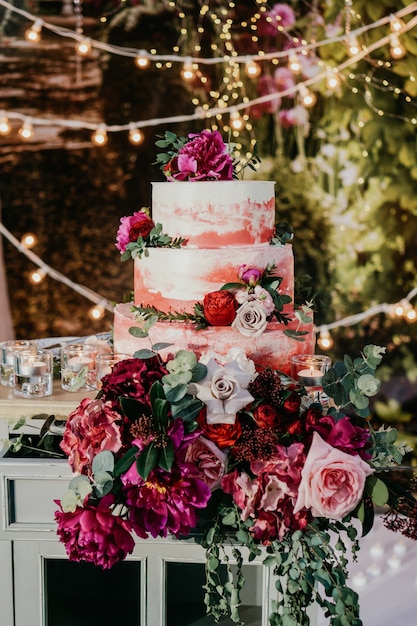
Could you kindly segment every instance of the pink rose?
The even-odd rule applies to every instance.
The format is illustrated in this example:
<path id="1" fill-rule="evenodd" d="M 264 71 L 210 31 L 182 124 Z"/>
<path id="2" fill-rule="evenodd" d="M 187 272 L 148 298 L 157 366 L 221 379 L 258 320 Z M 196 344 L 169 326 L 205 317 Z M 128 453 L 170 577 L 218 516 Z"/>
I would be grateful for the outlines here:
<path id="1" fill-rule="evenodd" d="M 253 287 L 259 284 L 261 280 L 264 271 L 256 267 L 244 264 L 239 267 L 238 272 L 238 278 L 248 285 Z"/>
<path id="2" fill-rule="evenodd" d="M 204 130 L 200 133 L 187 135 L 189 140 L 179 151 L 177 157 L 171 160 L 164 170 L 169 179 L 182 181 L 221 180 L 233 180 L 233 162 L 228 150 L 228 146 L 223 141 L 221 134 L 217 131 L 212 131 Z"/>
<path id="3" fill-rule="evenodd" d="M 132 242 L 136 242 L 141 235 L 145 239 L 149 234 L 155 225 L 152 220 L 145 211 L 139 211 L 130 216 L 122 217 L 120 220 L 120 224 L 116 238 L 116 247 L 122 255 L 126 250 L 127 245 Z"/>
<path id="4" fill-rule="evenodd" d="M 200 436 L 199 438 L 194 440 L 187 450 L 185 460 L 195 465 L 199 473 L 201 478 L 209 487 L 211 491 L 219 487 L 221 478 L 224 474 L 227 458 L 226 454 L 219 449 L 213 442 Z"/>
<path id="5" fill-rule="evenodd" d="M 362 497 L 366 479 L 374 470 L 359 457 L 347 454 L 333 447 L 327 443 L 315 431 L 302 473 L 302 479 L 299 487 L 298 496 L 294 509 L 295 514 L 304 508 L 311 509 L 313 516 L 334 519 L 341 519 L 356 508 Z"/>
<path id="6" fill-rule="evenodd" d="M 125 559 L 126 555 L 133 552 L 135 542 L 130 532 L 131 528 L 129 523 L 125 520 L 112 514 L 112 510 L 103 506 L 108 499 L 104 498 L 99 507 L 77 507 L 74 512 L 66 512 L 59 510 L 55 512 L 55 519 L 58 524 L 57 533 L 61 542 L 64 544 L 69 560 L 77 562 L 84 561 L 93 563 L 103 569 L 109 569 L 116 563 Z M 57 501 L 58 506 L 61 502 Z"/>
<path id="7" fill-rule="evenodd" d="M 120 415 L 112 410 L 111 406 L 98 399 L 91 399 L 87 398 L 82 400 L 77 409 L 70 414 L 67 420 L 61 448 L 68 457 L 69 463 L 74 472 L 90 474 L 92 461 L 95 456 L 102 451 L 107 450 L 116 453 L 120 449 L 122 444 L 120 430 Z"/>

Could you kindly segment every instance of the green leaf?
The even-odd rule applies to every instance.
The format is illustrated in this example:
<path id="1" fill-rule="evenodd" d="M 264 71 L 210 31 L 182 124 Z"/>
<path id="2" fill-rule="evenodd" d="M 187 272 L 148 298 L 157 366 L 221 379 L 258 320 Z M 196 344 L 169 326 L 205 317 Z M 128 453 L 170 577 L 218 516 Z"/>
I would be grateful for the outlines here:
<path id="1" fill-rule="evenodd" d="M 137 399 L 125 396 L 119 396 L 119 403 L 124 414 L 129 420 L 133 422 L 140 418 L 143 414 L 146 407 Z"/>
<path id="2" fill-rule="evenodd" d="M 379 506 L 383 506 L 388 503 L 389 497 L 389 492 L 387 487 L 384 482 L 380 479 L 376 477 L 375 483 L 373 487 L 371 496 L 373 501 L 375 505 Z"/>
<path id="3" fill-rule="evenodd" d="M 173 440 L 169 439 L 166 445 L 161 448 L 160 451 L 158 463 L 159 467 L 167 471 L 171 471 L 173 465 L 174 459 L 174 451 Z"/>
<path id="4" fill-rule="evenodd" d="M 155 352 L 157 352 L 166 348 L 174 344 L 166 342 L 160 342 L 152 345 L 152 350 Z"/>
<path id="5" fill-rule="evenodd" d="M 130 468 L 134 461 L 137 453 L 140 449 L 136 446 L 132 446 L 124 456 L 116 463 L 113 474 L 117 477 L 126 472 Z"/>
<path id="6" fill-rule="evenodd" d="M 154 468 L 158 462 L 159 450 L 155 445 L 153 440 L 149 445 L 145 447 L 143 451 L 139 454 L 137 458 L 136 463 L 137 470 L 140 476 L 146 481 L 150 473 Z"/>
<path id="7" fill-rule="evenodd" d="M 137 338 L 146 338 L 148 335 L 148 331 L 139 327 L 130 327 L 129 329 L 129 333 L 133 336 Z"/>
<path id="8" fill-rule="evenodd" d="M 145 360 L 155 357 L 155 353 L 153 350 L 147 349 L 141 349 L 137 351 L 136 351 L 133 356 L 140 359 Z"/>
<path id="9" fill-rule="evenodd" d="M 106 450 L 99 453 L 93 458 L 92 465 L 92 471 L 95 478 L 97 473 L 104 472 L 108 472 L 112 473 L 114 470 L 114 457 L 112 452 Z"/>
<path id="10" fill-rule="evenodd" d="M 94 474 L 95 490 L 98 496 L 101 497 L 111 492 L 113 485 L 113 477 L 107 472 L 101 471 Z"/>
<path id="11" fill-rule="evenodd" d="M 166 396 L 166 400 L 171 403 L 175 403 L 181 400 L 186 394 L 188 388 L 188 384 L 180 384 L 175 387 L 171 388 L 167 388 L 166 393 L 165 391 Z"/>

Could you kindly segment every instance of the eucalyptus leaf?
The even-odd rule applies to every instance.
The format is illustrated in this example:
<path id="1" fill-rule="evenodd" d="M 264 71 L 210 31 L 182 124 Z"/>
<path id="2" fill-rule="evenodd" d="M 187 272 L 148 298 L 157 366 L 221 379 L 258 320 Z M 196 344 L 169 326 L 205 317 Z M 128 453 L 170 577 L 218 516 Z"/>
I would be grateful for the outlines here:
<path id="1" fill-rule="evenodd" d="M 92 465 L 92 472 L 96 480 L 96 474 L 102 472 L 108 472 L 112 473 L 114 470 L 114 456 L 112 452 L 106 450 L 99 453 L 93 458 Z"/>

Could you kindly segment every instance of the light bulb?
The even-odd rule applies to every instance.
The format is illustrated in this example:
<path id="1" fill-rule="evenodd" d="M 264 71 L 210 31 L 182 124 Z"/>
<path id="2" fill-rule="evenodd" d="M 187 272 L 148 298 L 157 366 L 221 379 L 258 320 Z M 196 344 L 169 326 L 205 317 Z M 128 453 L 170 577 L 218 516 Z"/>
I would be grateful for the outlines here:
<path id="1" fill-rule="evenodd" d="M 100 125 L 95 131 L 92 136 L 92 142 L 98 146 L 103 146 L 107 143 L 108 139 L 106 127 L 104 125 Z"/>
<path id="2" fill-rule="evenodd" d="M 41 37 L 42 22 L 40 20 L 36 20 L 32 26 L 25 32 L 25 37 L 26 41 L 33 43 L 37 43 L 40 41 Z"/>
<path id="3" fill-rule="evenodd" d="M 242 129 L 244 125 L 244 121 L 240 115 L 238 111 L 232 111 L 230 115 L 230 125 L 234 130 L 238 131 L 242 130 Z"/>
<path id="4" fill-rule="evenodd" d="M 84 56 L 88 55 L 91 51 L 91 43 L 89 39 L 84 39 L 76 43 L 76 51 L 80 56 Z"/>
<path id="5" fill-rule="evenodd" d="M 259 76 L 261 72 L 261 68 L 260 65 L 253 60 L 248 60 L 245 65 L 245 72 L 247 76 L 251 78 L 255 78 Z"/>
<path id="6" fill-rule="evenodd" d="M 416 321 L 417 317 L 417 312 L 416 310 L 412 308 L 407 312 L 405 316 L 407 320 L 408 321 L 412 322 Z"/>
<path id="7" fill-rule="evenodd" d="M 11 129 L 11 127 L 6 113 L 4 112 L 0 112 L 0 135 L 6 135 L 10 133 Z"/>
<path id="8" fill-rule="evenodd" d="M 312 107 L 316 104 L 317 98 L 315 94 L 311 91 L 307 89 L 304 85 L 300 85 L 299 88 L 299 92 L 301 97 L 302 105 L 307 108 L 311 108 Z"/>
<path id="9" fill-rule="evenodd" d="M 329 69 L 326 74 L 326 84 L 327 88 L 333 91 L 334 91 L 339 88 L 341 84 L 341 80 L 339 76 L 335 70 L 331 69 Z"/>
<path id="10" fill-rule="evenodd" d="M 134 145 L 138 145 L 142 143 L 144 139 L 144 135 L 142 131 L 138 128 L 131 126 L 129 130 L 129 141 Z"/>
<path id="11" fill-rule="evenodd" d="M 33 128 L 32 124 L 29 120 L 25 120 L 22 126 L 19 130 L 18 132 L 21 138 L 25 140 L 30 140 L 33 136 Z"/>
<path id="12" fill-rule="evenodd" d="M 406 49 L 405 48 L 401 43 L 397 35 L 393 33 L 390 37 L 390 53 L 393 59 L 400 59 L 404 57 L 406 53 Z"/>
<path id="13" fill-rule="evenodd" d="M 194 66 L 190 60 L 185 60 L 184 63 L 183 68 L 181 72 L 182 79 L 188 82 L 193 80 L 195 77 L 195 71 Z"/>
<path id="14" fill-rule="evenodd" d="M 99 320 L 103 318 L 105 313 L 105 312 L 103 304 L 99 303 L 89 310 L 89 317 L 94 320 Z"/>
<path id="15" fill-rule="evenodd" d="M 37 268 L 39 269 L 33 271 L 29 276 L 29 280 L 34 284 L 39 284 L 43 281 L 46 276 L 46 271 L 41 268 Z"/>
<path id="16" fill-rule="evenodd" d="M 135 58 L 135 64 L 138 68 L 142 69 L 146 69 L 149 65 L 150 63 L 149 58 L 146 52 L 142 50 L 141 50 Z"/>
<path id="17" fill-rule="evenodd" d="M 297 55 L 298 54 L 291 54 L 289 57 L 288 62 L 288 66 L 292 73 L 295 74 L 299 74 L 301 71 L 301 64 Z"/>
<path id="18" fill-rule="evenodd" d="M 326 350 L 330 349 L 333 345 L 333 340 L 330 335 L 329 331 L 325 328 L 323 328 L 320 333 L 317 343 L 320 348 L 324 350 Z"/>
<path id="19" fill-rule="evenodd" d="M 351 35 L 350 34 L 347 38 L 346 43 L 347 47 L 348 55 L 352 57 L 356 55 L 360 52 L 360 47 L 358 42 L 355 36 Z"/>
<path id="20" fill-rule="evenodd" d="M 390 20 L 390 27 L 392 32 L 397 32 L 395 33 L 401 32 L 405 25 L 403 21 L 397 17 L 396 16 L 392 16 Z"/>
<path id="21" fill-rule="evenodd" d="M 30 249 L 34 247 L 37 243 L 37 237 L 32 233 L 27 233 L 23 235 L 21 239 L 21 243 L 26 249 Z"/>

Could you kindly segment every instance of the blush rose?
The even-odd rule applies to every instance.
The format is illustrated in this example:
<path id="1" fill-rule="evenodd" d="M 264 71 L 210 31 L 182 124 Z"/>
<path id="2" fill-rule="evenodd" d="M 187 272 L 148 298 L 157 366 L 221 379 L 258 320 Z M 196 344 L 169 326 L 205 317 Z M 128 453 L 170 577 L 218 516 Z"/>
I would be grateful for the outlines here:
<path id="1" fill-rule="evenodd" d="M 313 516 L 340 520 L 355 509 L 362 497 L 366 479 L 374 470 L 358 456 L 349 455 L 338 449 L 334 448 L 322 439 L 315 431 L 302 473 L 302 478 L 299 486 L 298 497 L 294 509 L 294 514 L 305 508 L 311 510 Z"/>

